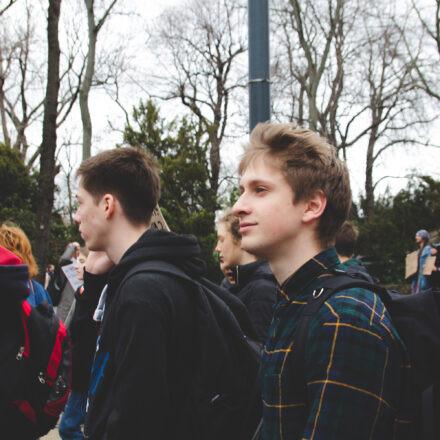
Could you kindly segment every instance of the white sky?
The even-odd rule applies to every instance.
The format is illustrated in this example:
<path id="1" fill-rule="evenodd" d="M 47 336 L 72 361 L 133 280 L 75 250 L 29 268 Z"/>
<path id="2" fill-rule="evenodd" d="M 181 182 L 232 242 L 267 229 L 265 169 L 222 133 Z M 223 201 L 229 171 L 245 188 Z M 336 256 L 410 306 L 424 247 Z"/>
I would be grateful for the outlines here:
<path id="1" fill-rule="evenodd" d="M 131 62 L 147 70 L 154 68 L 154 58 L 144 50 L 147 39 L 146 29 L 164 8 L 182 3 L 184 0 L 120 0 L 122 6 L 136 12 L 128 16 L 117 15 L 106 25 L 112 32 L 106 31 L 105 26 L 99 35 L 97 49 L 127 40 Z M 374 171 L 374 180 L 386 175 L 403 177 L 414 172 L 430 174 L 439 180 L 440 149 L 416 147 L 404 151 L 401 146 L 387 152 L 377 164 Z M 96 89 L 91 92 L 89 101 L 93 125 L 93 153 L 110 148 L 121 141 L 121 134 L 109 127 L 109 120 L 113 127 L 122 130 L 125 124 L 125 115 L 103 90 Z M 362 148 L 357 147 L 348 151 L 349 165 L 353 192 L 355 201 L 363 190 L 364 182 L 364 162 L 365 153 Z M 62 127 L 58 135 L 59 143 L 63 142 L 68 131 L 71 142 L 79 144 L 72 148 L 75 152 L 72 162 L 75 168 L 81 159 L 81 126 L 78 105 L 76 105 L 69 124 Z M 243 137 L 235 139 L 227 139 L 223 145 L 223 156 L 226 169 L 233 171 L 241 153 L 241 145 L 246 139 L 247 134 L 243 132 Z M 132 107 L 138 104 L 140 98 L 147 99 L 147 94 L 134 87 L 125 88 L 122 100 L 127 111 L 131 112 Z M 383 193 L 388 185 L 395 192 L 407 184 L 407 179 L 386 179 L 378 185 L 377 194 Z M 163 115 L 173 117 L 183 112 L 183 108 L 178 103 L 160 103 Z M 79 0 L 63 0 L 62 13 L 71 14 L 70 8 L 73 3 L 79 8 Z M 39 144 L 41 137 L 41 127 L 35 126 L 30 134 L 30 139 L 35 138 L 35 145 Z M 433 138 L 439 136 L 440 130 L 438 126 L 432 129 Z M 46 24 L 43 19 L 40 23 L 42 32 L 46 32 Z M 65 164 L 65 152 L 60 152 L 60 158 Z M 44 12 L 48 2 L 40 0 Z M 58 178 L 60 185 L 63 177 L 60 173 Z M 18 14 L 19 9 L 16 7 L 14 14 Z"/>

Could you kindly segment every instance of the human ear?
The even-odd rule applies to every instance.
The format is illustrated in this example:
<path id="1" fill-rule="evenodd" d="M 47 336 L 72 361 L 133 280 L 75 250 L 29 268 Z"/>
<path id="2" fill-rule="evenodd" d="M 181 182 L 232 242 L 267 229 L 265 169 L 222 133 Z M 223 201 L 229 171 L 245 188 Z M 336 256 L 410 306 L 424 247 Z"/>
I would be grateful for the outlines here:
<path id="1" fill-rule="evenodd" d="M 306 205 L 305 210 L 303 214 L 303 222 L 308 223 L 319 218 L 323 213 L 326 207 L 327 200 L 322 190 L 316 190 L 313 194 L 309 199 Z"/>
<path id="2" fill-rule="evenodd" d="M 105 217 L 106 220 L 109 220 L 114 213 L 115 211 L 116 200 L 115 197 L 111 194 L 105 194 L 103 197 L 103 201 Z"/>

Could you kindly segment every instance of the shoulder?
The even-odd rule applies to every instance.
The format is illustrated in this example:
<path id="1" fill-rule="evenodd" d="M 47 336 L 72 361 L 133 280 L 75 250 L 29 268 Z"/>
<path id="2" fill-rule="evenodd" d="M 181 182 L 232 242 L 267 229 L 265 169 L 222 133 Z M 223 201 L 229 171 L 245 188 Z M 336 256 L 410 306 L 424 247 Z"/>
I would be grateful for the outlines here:
<path id="1" fill-rule="evenodd" d="M 392 323 L 391 318 L 380 297 L 373 292 L 366 289 L 358 288 L 352 288 L 337 293 L 327 300 L 320 309 L 314 320 L 314 327 L 315 331 L 337 327 L 340 331 L 341 338 L 345 335 L 347 340 L 354 337 L 377 339 L 387 345 L 393 344 L 399 339 L 396 331 Z"/>
<path id="2" fill-rule="evenodd" d="M 41 284 L 34 280 L 31 280 L 34 290 L 35 291 L 41 292 L 46 290 L 44 288 Z"/>
<path id="3" fill-rule="evenodd" d="M 428 245 L 424 247 L 422 252 L 422 256 L 430 256 L 431 254 L 431 247 Z"/>
<path id="4" fill-rule="evenodd" d="M 190 284 L 170 275 L 156 272 L 138 272 L 128 277 L 120 287 L 120 299 L 122 303 L 134 303 L 158 306 L 173 303 L 180 303 L 186 300 L 191 289 Z"/>
<path id="5" fill-rule="evenodd" d="M 48 293 L 41 284 L 34 280 L 31 280 L 35 294 L 39 296 L 40 298 L 38 302 L 47 301 L 51 304 L 52 304 L 52 302 Z"/>
<path id="6" fill-rule="evenodd" d="M 243 288 L 243 292 L 245 292 L 253 297 L 257 299 L 270 299 L 274 301 L 276 300 L 277 285 L 275 281 L 268 278 L 257 278 L 252 280 Z"/>

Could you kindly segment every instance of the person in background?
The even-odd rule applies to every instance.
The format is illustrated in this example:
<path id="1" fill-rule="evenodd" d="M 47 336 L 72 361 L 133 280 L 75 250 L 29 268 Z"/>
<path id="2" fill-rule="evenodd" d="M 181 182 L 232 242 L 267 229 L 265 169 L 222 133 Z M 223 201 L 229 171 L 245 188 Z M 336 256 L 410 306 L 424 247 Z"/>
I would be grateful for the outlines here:
<path id="1" fill-rule="evenodd" d="M 74 289 L 67 279 L 61 267 L 71 264 L 76 264 L 79 252 L 80 246 L 78 242 L 72 242 L 67 245 L 65 250 L 59 259 L 58 280 L 58 284 L 60 287 L 61 292 L 57 309 L 57 314 L 63 322 L 65 322 L 71 308 L 74 298 Z"/>
<path id="2" fill-rule="evenodd" d="M 75 291 L 75 299 L 76 303 L 69 329 L 72 341 L 72 383 L 71 392 L 59 425 L 59 431 L 60 437 L 64 440 L 80 440 L 84 437 L 81 427 L 83 425 L 86 412 L 87 396 L 90 375 L 98 332 L 98 328 L 97 323 L 93 321 L 93 313 L 98 303 L 99 295 L 99 289 L 92 288 L 86 293 L 82 285 Z M 79 281 L 84 279 L 84 268 L 89 251 L 86 247 L 80 247 L 79 253 L 75 267 Z M 87 274 L 89 286 L 93 283 L 94 279 L 93 274 Z"/>
<path id="3" fill-rule="evenodd" d="M 422 228 L 421 230 L 417 231 L 415 237 L 415 242 L 419 245 L 418 258 L 417 271 L 413 278 L 412 283 L 412 292 L 415 293 L 428 289 L 430 286 L 430 284 L 428 276 L 423 274 L 423 268 L 426 262 L 428 257 L 431 256 L 431 248 L 429 244 L 430 237 L 428 232 Z"/>
<path id="4" fill-rule="evenodd" d="M 346 220 L 337 233 L 335 239 L 335 247 L 339 258 L 342 264 L 347 267 L 354 266 L 358 266 L 362 264 L 358 259 L 354 257 L 355 246 L 358 238 L 359 233 L 352 223 Z"/>
<path id="5" fill-rule="evenodd" d="M 48 285 L 55 275 L 55 267 L 53 264 L 49 264 L 46 268 L 45 279 L 44 288 L 47 289 Z"/>
<path id="6" fill-rule="evenodd" d="M 53 308 L 51 297 L 41 284 L 32 279 L 38 274 L 38 268 L 33 256 L 30 242 L 23 230 L 11 222 L 5 222 L 0 227 L 0 245 L 12 252 L 17 256 L 18 256 L 23 263 L 28 265 L 30 279 L 30 293 L 26 300 L 31 306 L 35 307 L 46 300 Z"/>
<path id="7" fill-rule="evenodd" d="M 436 257 L 433 269 L 430 277 L 430 281 L 431 287 L 435 290 L 439 290 L 440 288 L 440 243 L 436 242 L 438 243 L 431 243 L 431 256 L 435 256 Z"/>
<path id="8" fill-rule="evenodd" d="M 226 277 L 232 279 L 230 290 L 244 303 L 247 308 L 259 341 L 263 342 L 266 340 L 273 313 L 273 307 L 276 303 L 277 283 L 266 260 L 261 260 L 241 248 L 241 236 L 239 232 L 239 218 L 232 213 L 231 209 L 227 209 L 219 220 L 217 232 L 218 240 L 215 251 L 219 254 L 220 265 Z"/>

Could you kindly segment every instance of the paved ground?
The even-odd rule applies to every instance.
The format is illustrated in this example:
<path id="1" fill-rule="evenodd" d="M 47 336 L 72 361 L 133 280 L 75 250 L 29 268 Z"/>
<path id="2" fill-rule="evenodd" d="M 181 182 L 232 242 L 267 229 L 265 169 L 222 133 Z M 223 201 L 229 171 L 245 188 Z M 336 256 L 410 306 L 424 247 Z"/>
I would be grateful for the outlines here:
<path id="1" fill-rule="evenodd" d="M 40 438 L 42 440 L 60 440 L 60 437 L 58 433 L 58 427 L 57 427 L 51 431 L 45 436 Z"/>

